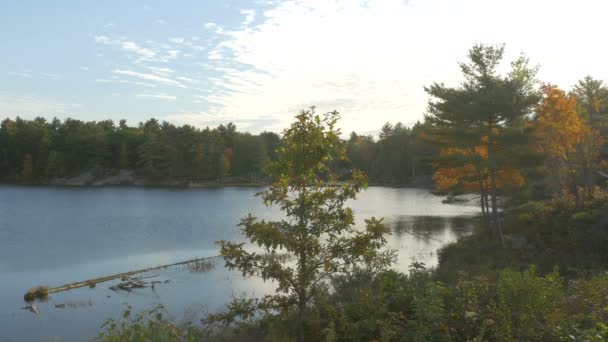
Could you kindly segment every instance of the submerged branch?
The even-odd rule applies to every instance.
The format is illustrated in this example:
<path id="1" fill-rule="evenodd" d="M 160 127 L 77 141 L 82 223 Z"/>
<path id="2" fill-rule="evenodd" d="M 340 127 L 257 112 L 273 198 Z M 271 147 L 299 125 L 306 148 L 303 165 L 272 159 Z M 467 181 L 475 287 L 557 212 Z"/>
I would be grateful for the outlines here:
<path id="1" fill-rule="evenodd" d="M 47 295 L 53 293 L 61 292 L 86 286 L 92 287 L 99 283 L 108 281 L 119 278 L 127 278 L 133 275 L 148 272 L 154 270 L 162 269 L 174 266 L 189 264 L 206 260 L 210 260 L 218 257 L 217 255 L 212 257 L 202 258 L 198 258 L 180 262 L 141 269 L 117 274 L 72 283 L 57 287 L 49 288 L 44 287 L 45 291 L 36 291 L 36 288 L 28 290 L 24 296 L 25 301 L 32 301 L 36 299 Z"/>

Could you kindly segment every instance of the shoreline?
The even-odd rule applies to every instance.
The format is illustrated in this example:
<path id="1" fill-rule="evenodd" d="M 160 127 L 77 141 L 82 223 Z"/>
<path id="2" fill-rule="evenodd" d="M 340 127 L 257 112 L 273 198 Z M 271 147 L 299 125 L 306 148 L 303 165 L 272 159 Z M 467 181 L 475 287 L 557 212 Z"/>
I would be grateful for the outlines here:
<path id="1" fill-rule="evenodd" d="M 0 187 L 5 186 L 21 187 L 28 188 L 44 187 L 53 188 L 73 189 L 86 188 L 141 188 L 160 189 L 164 188 L 173 189 L 207 189 L 230 188 L 259 188 L 269 186 L 270 183 L 227 182 L 223 183 L 216 183 L 212 182 L 206 183 L 182 184 L 141 183 L 117 184 L 103 184 L 99 185 L 91 184 L 80 184 L 76 185 L 72 184 L 42 183 L 33 183 L 29 184 L 14 182 L 0 182 Z M 408 188 L 417 189 L 424 189 L 432 192 L 437 195 L 444 195 L 443 193 L 435 193 L 433 186 L 425 186 L 408 184 L 404 185 L 394 185 L 378 183 L 369 183 L 367 187 L 378 187 L 398 189 Z"/>
<path id="2" fill-rule="evenodd" d="M 71 188 L 92 188 L 115 187 L 146 188 L 200 189 L 208 189 L 230 187 L 266 187 L 272 183 L 266 178 L 262 177 L 255 177 L 256 181 L 249 177 L 237 176 L 228 176 L 221 179 L 197 180 L 177 180 L 173 179 L 156 181 L 152 180 L 147 180 L 137 175 L 131 170 L 124 169 L 122 170 L 116 170 L 100 175 L 95 175 L 91 172 L 85 172 L 81 174 L 69 177 L 57 178 L 35 182 L 19 182 L 15 180 L 10 180 L 0 181 L 0 186 L 46 187 Z M 405 184 L 400 184 L 392 182 L 387 182 L 369 181 L 367 186 L 372 187 L 401 188 L 415 188 L 435 191 L 433 184 L 428 182 L 427 177 L 419 177 Z"/>

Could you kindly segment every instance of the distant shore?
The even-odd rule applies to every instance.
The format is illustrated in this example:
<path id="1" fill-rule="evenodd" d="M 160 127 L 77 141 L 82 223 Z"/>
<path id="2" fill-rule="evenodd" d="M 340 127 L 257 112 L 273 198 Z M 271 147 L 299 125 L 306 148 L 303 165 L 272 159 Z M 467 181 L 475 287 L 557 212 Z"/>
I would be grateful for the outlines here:
<path id="1" fill-rule="evenodd" d="M 246 177 L 225 177 L 221 179 L 201 180 L 149 180 L 136 175 L 132 170 L 119 170 L 100 176 L 95 176 L 90 171 L 73 177 L 57 178 L 44 181 L 28 182 L 30 183 L 15 181 L 0 181 L 0 185 L 33 186 L 74 187 L 74 188 L 85 187 L 121 187 L 164 188 L 210 188 L 233 187 L 264 187 L 270 184 L 270 180 L 262 178 L 254 180 Z M 403 188 L 405 187 L 433 189 L 433 184 L 424 178 L 419 178 L 414 181 L 404 184 L 370 181 L 368 186 L 377 187 Z"/>
<path id="2" fill-rule="evenodd" d="M 173 179 L 163 180 L 150 180 L 137 176 L 133 171 L 127 170 L 119 170 L 99 176 L 96 176 L 89 171 L 73 177 L 55 178 L 50 180 L 31 182 L 8 181 L 0 182 L 1 185 L 45 186 L 70 187 L 157 187 L 180 188 L 209 188 L 229 186 L 240 187 L 259 187 L 268 185 L 268 182 L 260 181 L 254 181 L 241 177 L 226 177 L 221 179 L 209 180 L 177 180 Z"/>

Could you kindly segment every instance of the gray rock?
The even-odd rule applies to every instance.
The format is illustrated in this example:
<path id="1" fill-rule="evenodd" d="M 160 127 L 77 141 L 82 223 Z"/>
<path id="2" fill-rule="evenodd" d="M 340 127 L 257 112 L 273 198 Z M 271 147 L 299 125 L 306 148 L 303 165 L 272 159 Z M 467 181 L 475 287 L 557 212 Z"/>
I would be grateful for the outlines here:
<path id="1" fill-rule="evenodd" d="M 83 186 L 92 184 L 95 179 L 95 177 L 90 172 L 86 172 L 80 175 L 66 180 L 64 184 L 64 185 L 71 186 Z"/>

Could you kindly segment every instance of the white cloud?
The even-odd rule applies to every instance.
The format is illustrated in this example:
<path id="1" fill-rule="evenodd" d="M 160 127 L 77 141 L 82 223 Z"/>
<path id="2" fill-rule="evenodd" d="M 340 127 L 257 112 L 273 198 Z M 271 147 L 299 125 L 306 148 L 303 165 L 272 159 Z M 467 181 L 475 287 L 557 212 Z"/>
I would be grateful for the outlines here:
<path id="1" fill-rule="evenodd" d="M 206 29 L 211 30 L 218 34 L 222 34 L 224 31 L 222 27 L 213 22 L 208 22 L 204 24 L 204 25 Z"/>
<path id="2" fill-rule="evenodd" d="M 164 67 L 160 67 L 148 66 L 147 68 L 153 72 L 154 73 L 162 75 L 166 75 L 171 74 L 175 72 L 175 70 L 170 68 Z"/>
<path id="3" fill-rule="evenodd" d="M 156 54 L 155 52 L 147 48 L 141 47 L 136 44 L 136 43 L 129 41 L 125 41 L 121 43 L 121 47 L 125 50 L 139 55 L 145 58 L 151 58 L 155 56 Z"/>
<path id="4" fill-rule="evenodd" d="M 171 50 L 167 50 L 166 53 L 167 53 L 166 58 L 169 59 L 177 59 L 179 55 L 181 52 L 178 50 L 173 49 Z"/>
<path id="5" fill-rule="evenodd" d="M 134 60 L 137 65 L 141 65 L 146 62 L 167 63 L 178 59 L 181 52 L 180 50 L 173 48 L 167 44 L 160 44 L 154 41 L 150 40 L 145 41 L 145 46 L 137 43 L 124 37 L 112 38 L 108 36 L 103 35 L 99 36 L 95 36 L 94 39 L 96 43 L 115 47 L 119 47 L 122 51 L 126 52 L 128 57 Z M 194 48 L 196 47 L 191 43 L 185 45 Z"/>
<path id="6" fill-rule="evenodd" d="M 319 105 L 319 111 L 338 109 L 343 112 L 343 130 L 368 131 L 386 121 L 411 123 L 422 118 L 428 98 L 422 87 L 437 81 L 453 84 L 461 79 L 457 63 L 465 59 L 468 48 L 475 43 L 507 43 L 508 60 L 523 51 L 535 62 L 541 63 L 541 78 L 567 87 L 587 73 L 603 77 L 608 74 L 608 65 L 605 61 L 606 48 L 597 42 L 597 36 L 585 32 L 604 32 L 603 13 L 608 13 L 608 3 L 590 0 L 582 0 L 575 4 L 565 0 L 542 0 L 531 2 L 523 0 L 461 0 L 360 0 L 290 0 L 279 2 L 256 20 L 257 24 L 226 32 L 214 23 L 206 23 L 205 28 L 221 33 L 221 42 L 213 46 L 208 55 L 213 71 L 234 64 L 223 72 L 214 85 L 226 92 L 207 97 L 211 107 L 206 115 L 228 117 L 237 113 L 241 119 L 254 119 L 261 113 L 269 114 L 285 122 L 291 120 L 291 114 L 310 105 Z"/>
<path id="7" fill-rule="evenodd" d="M 118 83 L 129 84 L 138 86 L 149 87 L 157 87 L 157 85 L 155 84 L 144 82 L 127 80 L 119 79 L 110 79 L 98 78 L 94 80 L 96 81 L 94 82 L 103 83 Z"/>
<path id="8" fill-rule="evenodd" d="M 166 21 L 162 19 L 157 19 L 155 22 L 158 24 L 162 25 L 166 24 Z"/>
<path id="9" fill-rule="evenodd" d="M 181 111 L 176 114 L 166 115 L 162 119 L 179 124 L 191 124 L 199 127 L 214 126 L 221 124 L 225 124 L 229 122 L 235 123 L 239 130 L 243 130 L 255 132 L 262 132 L 276 127 L 277 119 L 269 116 L 259 116 L 253 119 L 247 118 L 243 118 L 238 115 L 231 115 L 219 116 L 201 112 L 195 112 Z M 194 103 L 197 103 L 195 99 Z"/>
<path id="10" fill-rule="evenodd" d="M 80 70 L 85 71 L 89 71 L 89 67 L 85 66 L 81 66 L 80 69 Z"/>
<path id="11" fill-rule="evenodd" d="M 176 37 L 174 38 L 170 38 L 169 41 L 176 44 L 183 44 L 185 40 L 183 37 Z"/>
<path id="12" fill-rule="evenodd" d="M 143 73 L 127 70 L 116 69 L 112 71 L 115 74 L 133 77 L 141 79 L 155 82 L 163 84 L 168 85 L 174 86 L 182 88 L 187 88 L 183 84 L 175 80 L 165 77 L 159 76 L 155 74 Z"/>
<path id="13" fill-rule="evenodd" d="M 173 95 L 161 94 L 137 94 L 136 97 L 153 98 L 164 100 L 174 101 L 178 98 L 177 97 Z"/>
<path id="14" fill-rule="evenodd" d="M 14 76 L 26 78 L 31 78 L 32 76 L 32 74 L 30 70 L 26 70 L 22 71 L 14 71 L 8 72 L 9 75 Z"/>
<path id="15" fill-rule="evenodd" d="M 55 73 L 43 72 L 40 74 L 42 78 L 43 78 L 55 81 L 61 80 L 63 78 L 61 74 Z"/>
<path id="16" fill-rule="evenodd" d="M 111 43 L 111 39 L 107 36 L 103 35 L 99 35 L 94 37 L 95 42 L 101 44 L 109 44 Z"/>
<path id="17" fill-rule="evenodd" d="M 244 17 L 243 25 L 246 26 L 254 22 L 256 15 L 256 11 L 252 9 L 241 9 L 240 11 L 241 15 L 244 15 L 245 19 Z"/>
<path id="18" fill-rule="evenodd" d="M 222 53 L 218 50 L 217 49 L 210 51 L 208 54 L 208 59 L 212 61 L 217 60 L 221 60 L 223 57 Z"/>
<path id="19" fill-rule="evenodd" d="M 190 83 L 196 83 L 196 79 L 195 81 L 194 79 L 182 76 L 176 78 L 178 79 L 178 80 Z"/>

